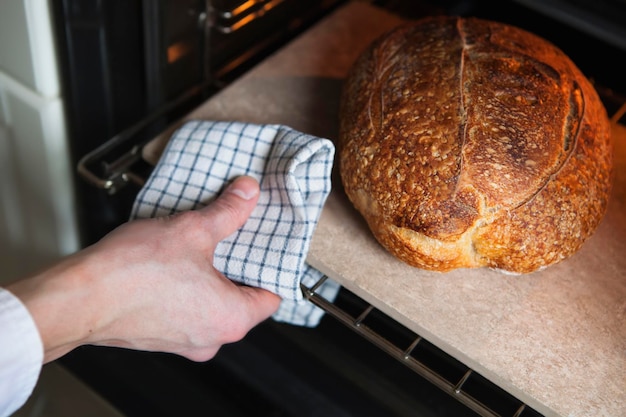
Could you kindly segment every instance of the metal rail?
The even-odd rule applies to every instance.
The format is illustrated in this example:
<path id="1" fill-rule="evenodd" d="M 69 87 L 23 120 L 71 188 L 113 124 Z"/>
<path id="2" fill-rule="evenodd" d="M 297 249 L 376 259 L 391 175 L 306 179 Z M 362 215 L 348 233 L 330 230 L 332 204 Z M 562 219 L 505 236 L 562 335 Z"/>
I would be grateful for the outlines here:
<path id="1" fill-rule="evenodd" d="M 360 314 L 353 316 L 319 294 L 317 290 L 329 278 L 324 276 L 310 288 L 301 283 L 301 289 L 305 298 L 323 310 L 329 315 L 348 327 L 428 381 L 442 390 L 475 412 L 484 417 L 506 417 L 494 411 L 466 391 L 465 387 L 469 379 L 478 374 L 470 368 L 466 369 L 462 377 L 456 381 L 451 381 L 438 373 L 426 364 L 416 358 L 412 354 L 416 347 L 425 340 L 418 334 L 407 347 L 400 347 L 393 343 L 365 324 L 367 318 L 376 308 L 364 301 L 367 305 Z M 541 415 L 518 399 L 519 405 L 511 417 L 524 417 L 528 415 L 536 417 Z M 494 395 L 504 395 L 495 384 L 492 384 Z M 515 398 L 506 394 L 509 399 Z M 448 356 L 442 351 L 442 355 Z"/>
<path id="2" fill-rule="evenodd" d="M 114 194 L 127 183 L 132 182 L 142 186 L 146 179 L 131 171 L 132 166 L 142 158 L 142 149 L 148 139 L 135 144 L 137 135 L 153 123 L 166 116 L 197 95 L 201 94 L 203 90 L 211 86 L 211 82 L 206 82 L 189 89 L 173 100 L 165 104 L 133 125 L 113 137 L 82 157 L 78 162 L 77 171 L 81 176 L 95 187 L 106 190 L 110 194 Z M 126 145 L 132 145 L 126 153 L 111 162 L 105 162 L 105 158 Z M 98 173 L 93 169 L 93 165 L 104 166 L 104 173 Z"/>
<path id="3" fill-rule="evenodd" d="M 506 417 L 497 413 L 467 392 L 466 387 L 468 381 L 479 374 L 468 367 L 458 381 L 450 381 L 413 356 L 413 352 L 424 340 L 419 334 L 405 348 L 396 345 L 365 324 L 367 319 L 376 308 L 363 300 L 367 307 L 358 315 L 354 317 L 317 293 L 318 288 L 329 278 L 325 276 L 311 287 L 300 284 L 305 298 L 382 350 L 478 414 L 485 417 Z M 81 175 L 95 186 L 107 190 L 112 194 L 119 188 L 130 181 L 140 184 L 145 180 L 137 176 L 130 171 L 129 167 L 140 158 L 142 143 L 136 146 L 112 164 L 107 164 L 106 176 L 99 176 L 88 167 L 95 161 L 102 162 L 101 159 L 117 147 L 128 142 L 131 137 L 158 118 L 169 112 L 176 106 L 198 92 L 197 89 L 192 89 L 158 111 L 110 140 L 84 157 L 78 165 L 78 170 Z M 611 122 L 626 125 L 626 98 L 609 89 L 596 86 L 600 95 L 606 102 L 619 108 L 611 116 Z M 519 405 L 511 417 L 539 417 L 542 415 L 518 399 Z M 500 390 L 495 384 L 490 383 L 493 387 L 494 395 L 501 395 Z"/>

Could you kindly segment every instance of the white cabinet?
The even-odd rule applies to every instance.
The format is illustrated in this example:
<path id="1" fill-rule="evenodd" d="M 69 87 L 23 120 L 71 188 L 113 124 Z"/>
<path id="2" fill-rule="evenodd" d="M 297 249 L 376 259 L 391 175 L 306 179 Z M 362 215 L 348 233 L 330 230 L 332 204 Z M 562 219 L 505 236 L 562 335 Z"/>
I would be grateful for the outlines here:
<path id="1" fill-rule="evenodd" d="M 47 264 L 61 256 L 76 251 L 79 246 L 71 164 L 69 154 L 62 96 L 60 92 L 58 72 L 47 0 L 0 0 L 0 249 L 0 284 Z"/>
<path id="2" fill-rule="evenodd" d="M 45 97 L 57 97 L 60 93 L 60 88 L 52 30 L 52 24 L 49 11 L 49 0 L 0 0 L 0 71 L 30 89 Z"/>

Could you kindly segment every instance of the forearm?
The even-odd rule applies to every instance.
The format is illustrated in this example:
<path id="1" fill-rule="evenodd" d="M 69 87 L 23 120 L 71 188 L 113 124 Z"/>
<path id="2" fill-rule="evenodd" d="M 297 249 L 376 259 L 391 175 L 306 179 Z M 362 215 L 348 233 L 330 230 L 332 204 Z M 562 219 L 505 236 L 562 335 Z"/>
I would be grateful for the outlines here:
<path id="1" fill-rule="evenodd" d="M 51 268 L 14 283 L 6 288 L 21 300 L 28 310 L 37 326 L 44 346 L 44 363 L 49 362 L 63 355 L 86 341 L 93 329 L 93 319 L 91 313 L 96 301 L 91 293 L 91 286 L 85 284 L 89 279 L 88 274 L 80 256 L 74 255 L 63 260 Z"/>

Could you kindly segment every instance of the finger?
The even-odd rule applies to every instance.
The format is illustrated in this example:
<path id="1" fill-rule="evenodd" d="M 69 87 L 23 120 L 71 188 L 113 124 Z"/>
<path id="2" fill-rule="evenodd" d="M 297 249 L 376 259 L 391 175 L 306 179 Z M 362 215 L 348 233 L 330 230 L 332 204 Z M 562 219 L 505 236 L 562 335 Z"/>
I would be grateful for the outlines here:
<path id="1" fill-rule="evenodd" d="M 201 211 L 208 224 L 209 229 L 217 242 L 227 237 L 243 225 L 249 217 L 257 203 L 260 191 L 258 182 L 253 177 L 243 176 L 233 181 L 219 197 L 215 201 L 204 208 Z"/>

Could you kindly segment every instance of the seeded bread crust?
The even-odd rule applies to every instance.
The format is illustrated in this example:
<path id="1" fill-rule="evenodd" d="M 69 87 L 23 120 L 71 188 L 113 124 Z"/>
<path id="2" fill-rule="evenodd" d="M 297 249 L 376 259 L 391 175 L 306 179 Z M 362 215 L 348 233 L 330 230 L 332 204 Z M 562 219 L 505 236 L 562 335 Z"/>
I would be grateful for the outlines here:
<path id="1" fill-rule="evenodd" d="M 509 25 L 472 18 L 432 17 L 402 26 L 378 39 L 358 58 L 344 86 L 340 116 L 339 155 L 340 173 L 346 194 L 365 219 L 377 240 L 391 253 L 409 265 L 442 272 L 457 268 L 489 267 L 515 273 L 528 273 L 560 261 L 576 252 L 597 227 L 606 210 L 611 186 L 612 151 L 609 119 L 593 86 L 564 53 L 542 38 Z"/>

